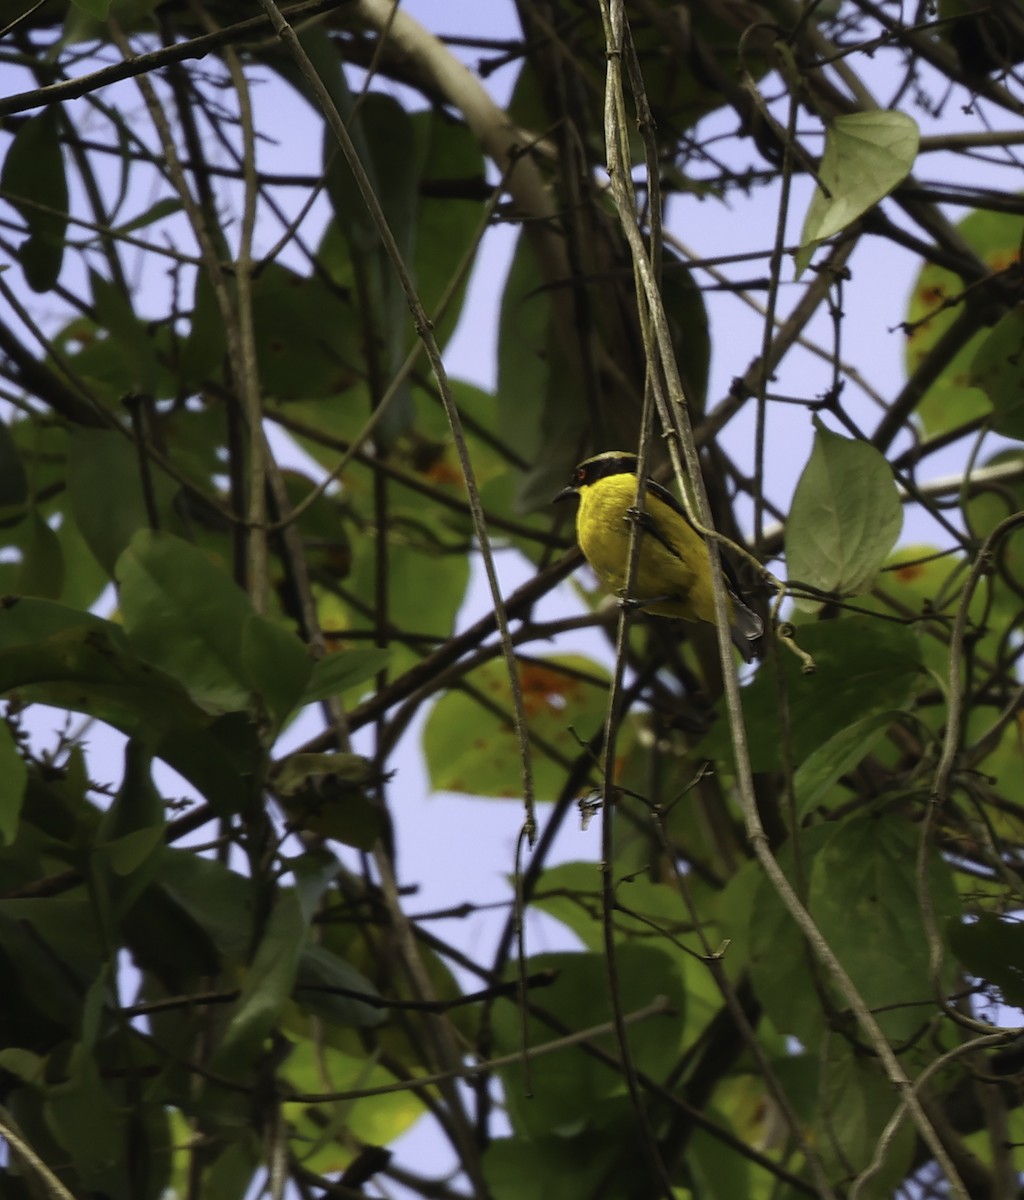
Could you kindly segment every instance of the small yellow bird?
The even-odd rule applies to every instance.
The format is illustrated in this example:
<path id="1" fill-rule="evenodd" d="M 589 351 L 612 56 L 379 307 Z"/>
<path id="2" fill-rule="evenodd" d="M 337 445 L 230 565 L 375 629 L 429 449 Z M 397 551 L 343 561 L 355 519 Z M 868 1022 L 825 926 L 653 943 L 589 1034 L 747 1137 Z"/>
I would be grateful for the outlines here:
<path id="1" fill-rule="evenodd" d="M 634 603 L 648 613 L 695 622 L 716 624 L 708 548 L 675 496 L 648 477 L 639 531 L 643 532 L 633 585 Z M 589 564 L 608 587 L 621 593 L 626 584 L 630 536 L 629 510 L 637 505 L 637 455 L 613 450 L 590 458 L 575 467 L 570 484 L 554 498 L 558 501 L 579 496 L 576 528 L 579 545 Z M 751 662 L 763 632 L 763 621 L 739 599 L 737 585 L 723 559 L 726 574 L 731 638 L 745 661 Z"/>

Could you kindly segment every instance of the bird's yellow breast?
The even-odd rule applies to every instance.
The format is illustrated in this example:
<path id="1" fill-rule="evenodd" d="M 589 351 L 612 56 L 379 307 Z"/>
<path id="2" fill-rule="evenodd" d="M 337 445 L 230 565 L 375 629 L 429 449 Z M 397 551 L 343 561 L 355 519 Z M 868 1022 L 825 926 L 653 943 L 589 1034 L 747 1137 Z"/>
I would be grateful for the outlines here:
<path id="1" fill-rule="evenodd" d="M 707 549 L 703 540 L 684 518 L 648 490 L 643 502 L 647 515 L 631 597 L 643 608 L 653 614 L 687 620 L 714 623 L 714 611 Z M 627 473 L 604 477 L 581 489 L 577 519 L 577 539 L 590 565 L 609 588 L 621 593 L 626 583 L 631 524 L 626 513 L 636 503 L 637 478 Z"/>

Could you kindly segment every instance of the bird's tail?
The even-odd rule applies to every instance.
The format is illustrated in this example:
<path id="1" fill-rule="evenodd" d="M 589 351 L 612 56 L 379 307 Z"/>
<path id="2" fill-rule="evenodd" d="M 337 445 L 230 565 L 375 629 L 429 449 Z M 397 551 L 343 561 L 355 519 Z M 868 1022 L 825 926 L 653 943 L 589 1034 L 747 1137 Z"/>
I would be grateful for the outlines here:
<path id="1" fill-rule="evenodd" d="M 732 640 L 746 663 L 752 662 L 759 654 L 764 628 L 762 619 L 734 595 L 732 599 L 734 612 L 730 629 Z"/>

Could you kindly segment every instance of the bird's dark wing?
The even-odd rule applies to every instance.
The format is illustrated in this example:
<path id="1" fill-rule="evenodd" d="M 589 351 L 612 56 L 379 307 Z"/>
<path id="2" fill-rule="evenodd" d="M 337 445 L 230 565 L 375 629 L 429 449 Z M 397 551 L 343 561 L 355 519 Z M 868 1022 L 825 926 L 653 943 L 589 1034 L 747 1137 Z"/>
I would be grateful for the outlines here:
<path id="1" fill-rule="evenodd" d="M 700 535 L 688 513 L 673 493 L 649 476 L 647 482 L 647 491 L 669 507 L 686 521 L 690 528 Z M 733 567 L 724 554 L 719 556 L 727 582 L 735 600 L 741 595 L 741 587 Z M 666 541 L 657 528 L 656 523 L 651 522 L 648 527 L 655 537 L 671 552 L 678 557 L 678 551 Z"/>

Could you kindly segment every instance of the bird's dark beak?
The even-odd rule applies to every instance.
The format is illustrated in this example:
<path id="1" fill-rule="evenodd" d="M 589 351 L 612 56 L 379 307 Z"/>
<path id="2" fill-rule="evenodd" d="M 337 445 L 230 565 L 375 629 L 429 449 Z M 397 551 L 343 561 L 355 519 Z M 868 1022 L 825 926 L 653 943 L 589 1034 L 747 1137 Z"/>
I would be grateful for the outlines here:
<path id="1" fill-rule="evenodd" d="M 578 496 L 578 492 L 574 486 L 570 485 L 563 489 L 552 498 L 552 503 L 555 503 L 574 498 Z"/>

